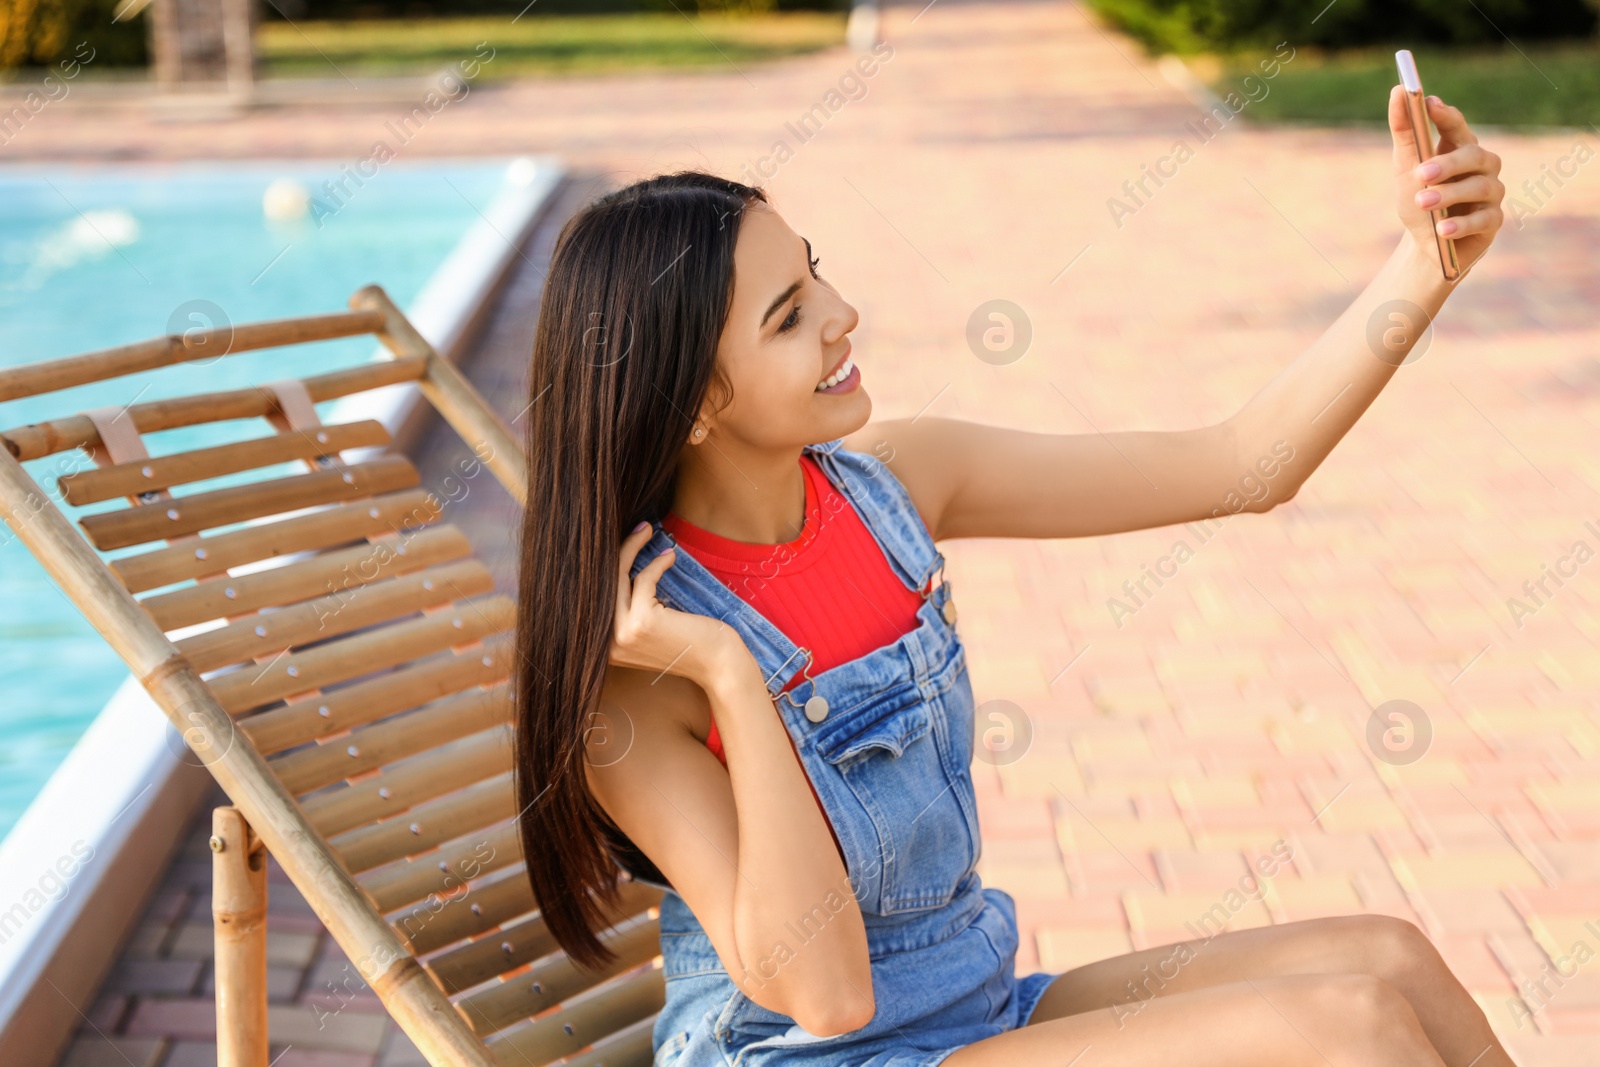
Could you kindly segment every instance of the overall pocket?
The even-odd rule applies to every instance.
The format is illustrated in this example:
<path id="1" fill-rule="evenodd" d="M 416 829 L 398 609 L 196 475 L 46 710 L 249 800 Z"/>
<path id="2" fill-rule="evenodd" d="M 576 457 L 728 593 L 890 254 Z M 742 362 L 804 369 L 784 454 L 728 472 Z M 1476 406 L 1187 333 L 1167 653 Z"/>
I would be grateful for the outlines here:
<path id="1" fill-rule="evenodd" d="M 976 845 L 961 794 L 972 790 L 966 770 L 953 775 L 947 770 L 936 743 L 933 715 L 937 713 L 914 684 L 908 683 L 844 714 L 831 730 L 819 731 L 815 743 L 818 754 L 835 769 L 866 812 L 877 838 L 877 853 L 860 858 L 867 865 L 881 865 L 879 914 L 892 914 L 937 908 L 949 902 L 962 879 L 976 862 Z M 859 883 L 870 884 L 870 879 L 852 870 Z"/>
<path id="2" fill-rule="evenodd" d="M 652 1056 L 652 1067 L 674 1067 L 683 1049 L 687 1044 L 691 1036 L 691 1032 L 687 1030 L 679 1030 L 658 1047 Z"/>

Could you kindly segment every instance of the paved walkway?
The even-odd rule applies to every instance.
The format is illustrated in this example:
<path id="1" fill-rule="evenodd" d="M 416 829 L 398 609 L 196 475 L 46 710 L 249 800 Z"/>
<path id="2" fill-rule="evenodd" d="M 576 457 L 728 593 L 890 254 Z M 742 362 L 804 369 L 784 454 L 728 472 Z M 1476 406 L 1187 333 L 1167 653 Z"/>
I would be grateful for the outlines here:
<path id="1" fill-rule="evenodd" d="M 1017 897 L 1024 934 L 1019 969 L 1057 969 L 1184 936 L 1208 913 L 1239 927 L 1366 910 L 1408 917 L 1434 939 L 1526 1067 L 1593 1064 L 1600 1031 L 1599 964 L 1600 900 L 1600 622 L 1589 561 L 1600 544 L 1593 433 L 1600 416 L 1599 328 L 1600 172 L 1582 169 L 1515 226 L 1455 296 L 1423 357 L 1405 369 L 1292 503 L 1213 533 L 1173 527 L 1086 541 L 948 543 L 946 550 L 977 691 L 993 736 L 1031 737 L 977 768 L 985 836 L 983 875 Z M 765 165 L 774 202 L 817 249 L 824 271 L 863 314 L 855 347 L 879 416 L 931 413 L 1058 433 L 1189 427 L 1228 416 L 1330 323 L 1396 242 L 1386 134 L 1358 131 L 1249 129 L 1236 119 L 1204 144 L 1185 126 L 1199 113 L 1130 42 L 1097 29 L 1075 3 L 892 5 L 884 20 L 893 55 L 853 90 L 843 49 L 747 71 L 488 85 L 434 117 L 407 154 L 550 151 L 621 181 L 685 165 L 749 175 L 785 141 L 784 161 Z M 394 105 L 359 106 L 346 98 L 316 112 L 267 111 L 224 125 L 92 112 L 43 113 L 4 150 L 14 159 L 366 154 Z M 1033 326 L 1027 354 L 1004 367 L 977 360 L 963 338 L 970 313 L 994 298 L 1020 305 Z M 1514 191 L 1595 135 L 1506 136 L 1484 130 Z M 1410 700 L 1432 741 L 1393 755 L 1366 740 L 1373 707 Z M 1106 205 L 1182 139 L 1194 154 L 1119 226 Z M 1107 605 L 1182 540 L 1194 554 L 1118 624 Z M 1228 892 L 1280 841 L 1289 855 L 1259 900 Z M 803 140 L 790 125 L 842 82 L 854 93 Z M 376 1045 L 294 1061 L 352 1067 L 374 1063 Z M 1517 624 L 1507 604 L 1515 596 L 1537 610 Z M 138 1066 L 191 1062 L 158 1050 Z"/>

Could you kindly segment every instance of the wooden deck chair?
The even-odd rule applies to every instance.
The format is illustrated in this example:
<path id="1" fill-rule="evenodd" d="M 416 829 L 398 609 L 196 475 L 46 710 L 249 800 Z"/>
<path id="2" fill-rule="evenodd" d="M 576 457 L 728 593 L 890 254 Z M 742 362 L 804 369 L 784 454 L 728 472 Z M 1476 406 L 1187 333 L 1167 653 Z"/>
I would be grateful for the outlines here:
<path id="1" fill-rule="evenodd" d="M 649 1064 L 653 1018 L 663 1003 L 656 889 L 631 881 L 603 939 L 620 957 L 604 974 L 577 969 L 559 950 L 538 916 L 522 862 L 511 777 L 509 675 L 515 614 L 460 530 L 439 521 L 442 506 L 404 454 L 345 460 L 340 453 L 390 442 L 377 420 L 322 426 L 313 404 L 410 380 L 519 502 L 526 502 L 526 458 L 519 444 L 474 388 L 424 340 L 378 286 L 357 291 L 345 312 L 194 332 L 0 372 L 0 402 L 200 359 L 227 345 L 229 354 L 373 333 L 391 357 L 299 380 L 134 404 L 116 413 L 93 411 L 0 431 L 0 508 L 8 525 L 130 668 L 233 802 L 214 811 L 214 904 L 219 1061 L 222 1067 L 267 1067 L 264 855 L 269 850 L 400 1026 L 433 1065 Z M 73 507 L 126 498 L 128 505 L 70 520 L 20 463 L 83 447 L 97 465 L 59 479 L 61 498 Z M 245 428 L 236 442 L 159 456 L 145 453 L 148 434 L 215 421 Z M 170 488 L 248 472 L 255 479 L 172 497 Z M 308 472 L 273 477 L 260 470 L 299 461 Z M 154 546 L 108 563 L 95 551 Z"/>

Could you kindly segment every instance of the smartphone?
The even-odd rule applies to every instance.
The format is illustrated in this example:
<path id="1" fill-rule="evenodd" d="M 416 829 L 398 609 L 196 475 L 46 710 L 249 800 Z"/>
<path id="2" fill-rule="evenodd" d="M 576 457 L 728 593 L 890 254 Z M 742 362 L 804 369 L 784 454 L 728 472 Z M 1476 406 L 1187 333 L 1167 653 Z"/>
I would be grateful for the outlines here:
<path id="1" fill-rule="evenodd" d="M 1395 55 L 1401 83 L 1405 91 L 1407 110 L 1414 135 L 1420 165 L 1435 154 L 1430 125 L 1427 115 L 1423 88 L 1414 58 L 1409 50 L 1398 50 Z M 1439 234 L 1437 230 L 1438 223 L 1446 217 L 1446 210 L 1442 208 L 1429 211 L 1434 225 L 1434 236 L 1444 278 L 1453 281 L 1460 277 L 1460 268 L 1453 241 Z"/>

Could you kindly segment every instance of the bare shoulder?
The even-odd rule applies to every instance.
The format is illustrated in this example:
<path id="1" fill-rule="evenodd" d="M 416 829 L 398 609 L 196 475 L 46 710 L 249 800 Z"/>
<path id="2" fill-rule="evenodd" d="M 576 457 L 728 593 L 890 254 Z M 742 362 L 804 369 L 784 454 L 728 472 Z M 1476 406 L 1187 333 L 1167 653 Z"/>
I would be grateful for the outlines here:
<path id="1" fill-rule="evenodd" d="M 739 960 L 733 926 L 734 870 L 728 857 L 739 854 L 739 830 L 736 806 L 728 770 L 703 743 L 711 718 L 709 701 L 698 685 L 682 677 L 610 667 L 602 693 L 603 729 L 585 729 L 585 773 L 592 796 L 618 830 L 656 867 L 704 925 L 725 968 L 736 974 Z"/>
<path id="2" fill-rule="evenodd" d="M 729 859 L 739 853 L 739 827 L 729 771 L 703 743 L 711 720 L 710 702 L 698 684 L 679 676 L 609 667 L 601 697 L 608 738 L 586 729 L 585 772 L 593 797 L 612 822 L 659 871 L 701 921 L 728 973 L 740 973 L 733 922 L 736 869 Z"/>
<path id="3" fill-rule="evenodd" d="M 625 706 L 631 704 L 647 704 L 651 710 L 650 718 L 669 720 L 693 727 L 696 711 L 709 712 L 709 702 L 703 690 L 692 681 L 679 675 L 634 669 L 608 664 L 602 694 L 603 699 L 609 698 Z"/>
<path id="4" fill-rule="evenodd" d="M 872 422 L 845 438 L 843 448 L 873 456 L 886 465 L 904 487 L 929 530 L 938 538 L 941 518 L 954 489 L 957 465 L 954 461 L 961 451 L 964 429 L 972 424 L 955 420 L 925 417 Z"/>
<path id="5" fill-rule="evenodd" d="M 619 773 L 608 774 L 606 770 L 660 758 L 671 758 L 678 740 L 703 744 L 711 722 L 709 701 L 700 687 L 683 677 L 608 665 L 598 711 L 585 726 L 583 739 L 589 779 L 604 807 L 605 795 L 627 779 Z"/>

